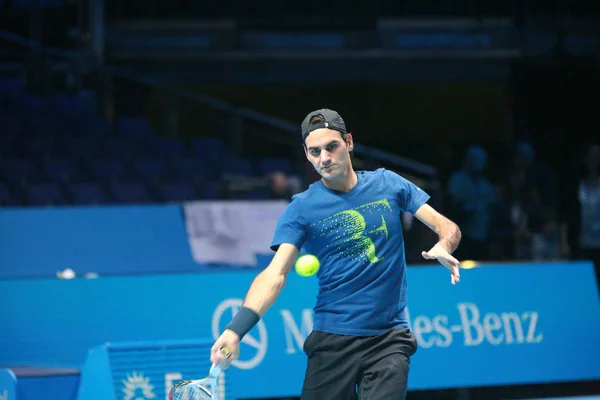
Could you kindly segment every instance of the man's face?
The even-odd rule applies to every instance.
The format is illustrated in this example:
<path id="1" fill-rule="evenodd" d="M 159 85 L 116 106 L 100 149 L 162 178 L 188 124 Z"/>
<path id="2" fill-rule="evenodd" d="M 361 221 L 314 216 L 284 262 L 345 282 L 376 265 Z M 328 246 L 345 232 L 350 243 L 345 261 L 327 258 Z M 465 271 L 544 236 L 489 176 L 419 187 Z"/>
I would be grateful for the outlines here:
<path id="1" fill-rule="evenodd" d="M 323 178 L 328 180 L 335 179 L 343 175 L 347 167 L 351 163 L 350 156 L 350 152 L 353 148 L 353 142 L 351 134 L 347 134 L 347 143 L 342 137 L 340 132 L 326 128 L 322 128 L 313 131 L 306 137 L 305 144 L 305 153 L 307 158 L 311 163 L 315 169 Z"/>

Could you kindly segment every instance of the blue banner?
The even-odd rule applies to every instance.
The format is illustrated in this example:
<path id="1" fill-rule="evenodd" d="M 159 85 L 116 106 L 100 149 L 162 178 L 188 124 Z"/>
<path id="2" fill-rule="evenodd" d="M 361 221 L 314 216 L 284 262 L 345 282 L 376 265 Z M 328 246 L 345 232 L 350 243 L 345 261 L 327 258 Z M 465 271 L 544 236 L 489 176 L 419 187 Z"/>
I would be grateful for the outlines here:
<path id="1" fill-rule="evenodd" d="M 75 207 L 46 209 L 0 209 L 0 279 L 54 276 L 57 272 L 70 268 L 77 274 L 94 273 L 101 274 L 126 274 L 164 272 L 192 271 L 199 266 L 193 261 L 187 240 L 181 207 L 177 205 L 160 205 L 156 206 L 88 207 Z"/>
<path id="2" fill-rule="evenodd" d="M 411 325 L 420 346 L 412 360 L 409 386 L 411 390 L 474 386 L 518 384 L 600 379 L 600 305 L 592 263 L 496 264 L 462 271 L 460 284 L 452 286 L 447 272 L 440 266 L 409 267 L 409 312 Z M 49 365 L 82 368 L 89 349 L 108 342 L 214 339 L 239 308 L 255 273 L 244 272 L 236 274 L 202 274 L 126 277 L 108 277 L 96 279 L 0 281 L 0 319 L 3 328 L 0 332 L 0 358 L 3 364 Z M 312 309 L 317 291 L 316 278 L 303 278 L 292 273 L 280 297 L 263 319 L 244 340 L 241 356 L 228 371 L 237 398 L 296 396 L 300 393 L 306 360 L 301 346 L 312 328 Z M 169 367 L 170 376 L 177 376 L 178 372 Z M 164 381 L 150 382 L 153 386 L 164 385 Z"/>

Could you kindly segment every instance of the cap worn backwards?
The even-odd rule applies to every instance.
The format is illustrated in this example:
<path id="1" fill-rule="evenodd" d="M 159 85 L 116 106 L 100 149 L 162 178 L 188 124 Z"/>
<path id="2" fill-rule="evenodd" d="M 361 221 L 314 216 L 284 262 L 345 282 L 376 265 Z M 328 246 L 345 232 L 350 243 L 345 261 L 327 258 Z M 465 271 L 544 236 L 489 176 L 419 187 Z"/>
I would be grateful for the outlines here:
<path id="1" fill-rule="evenodd" d="M 309 133 L 317 129 L 327 128 L 338 131 L 345 134 L 347 131 L 345 123 L 341 116 L 336 111 L 329 109 L 320 109 L 311 112 L 305 117 L 301 125 L 302 138 L 303 140 L 307 137 Z M 317 116 L 321 116 L 324 120 L 313 125 L 310 124 L 311 119 Z"/>

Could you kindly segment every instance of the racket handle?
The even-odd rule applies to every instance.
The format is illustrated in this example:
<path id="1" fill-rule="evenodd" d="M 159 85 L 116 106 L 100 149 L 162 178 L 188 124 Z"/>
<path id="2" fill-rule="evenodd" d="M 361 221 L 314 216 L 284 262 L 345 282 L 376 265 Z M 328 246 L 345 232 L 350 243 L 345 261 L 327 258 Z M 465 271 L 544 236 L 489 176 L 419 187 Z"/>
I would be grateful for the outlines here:
<path id="1" fill-rule="evenodd" d="M 214 377 L 217 377 L 222 371 L 224 369 L 227 367 L 227 358 L 229 358 L 231 354 L 229 350 L 226 346 L 222 346 L 219 351 L 224 358 L 220 359 L 217 365 L 213 364 L 210 369 L 209 374 Z"/>

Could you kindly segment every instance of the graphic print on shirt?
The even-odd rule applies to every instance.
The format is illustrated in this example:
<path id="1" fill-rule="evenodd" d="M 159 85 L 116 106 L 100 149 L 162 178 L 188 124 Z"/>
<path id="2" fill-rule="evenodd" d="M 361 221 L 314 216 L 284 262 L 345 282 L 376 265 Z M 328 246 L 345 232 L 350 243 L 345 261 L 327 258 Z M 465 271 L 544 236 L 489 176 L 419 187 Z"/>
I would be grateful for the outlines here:
<path id="1" fill-rule="evenodd" d="M 310 226 L 316 230 L 315 236 L 321 237 L 332 235 L 332 240 L 326 248 L 334 247 L 339 249 L 339 254 L 352 260 L 365 259 L 372 263 L 376 263 L 382 260 L 378 255 L 373 239 L 378 235 L 382 235 L 387 241 L 388 231 L 384 214 L 387 212 L 391 213 L 392 209 L 387 199 L 382 199 L 377 201 L 364 204 L 354 208 L 342 211 L 321 220 Z"/>

